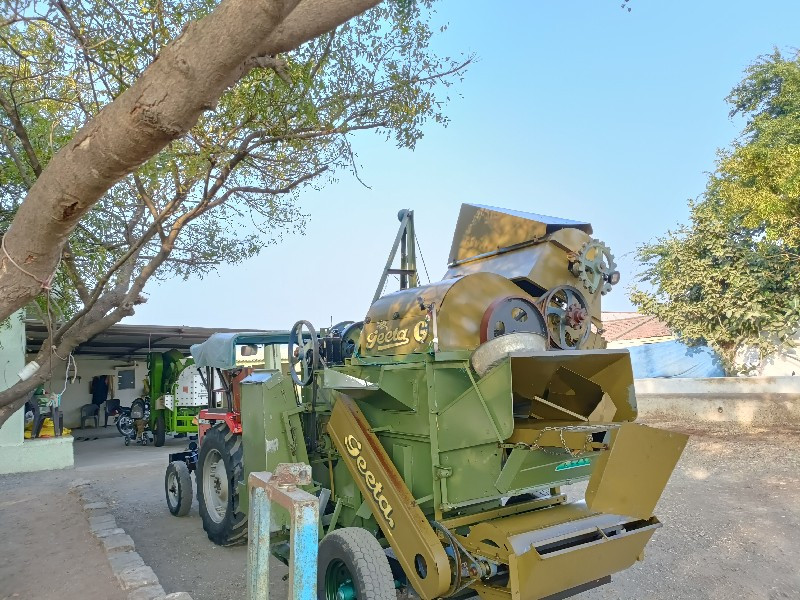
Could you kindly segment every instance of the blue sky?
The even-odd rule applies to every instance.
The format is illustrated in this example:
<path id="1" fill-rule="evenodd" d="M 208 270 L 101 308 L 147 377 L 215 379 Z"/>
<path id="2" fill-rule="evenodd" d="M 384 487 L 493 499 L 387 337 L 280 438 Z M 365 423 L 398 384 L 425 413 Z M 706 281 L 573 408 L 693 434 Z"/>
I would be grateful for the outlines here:
<path id="1" fill-rule="evenodd" d="M 604 310 L 632 310 L 626 290 L 638 268 L 631 254 L 636 247 L 687 219 L 687 200 L 701 194 L 717 148 L 730 144 L 742 125 L 729 119 L 725 98 L 750 62 L 776 47 L 787 49 L 799 46 L 800 2 L 794 0 L 759 2 L 736 0 L 631 0 L 632 13 L 620 9 L 621 0 L 574 0 L 570 2 L 511 1 L 493 4 L 468 0 L 439 0 L 436 19 L 448 23 L 448 30 L 436 40 L 436 48 L 445 54 L 476 53 L 478 60 L 451 93 L 448 128 L 430 124 L 415 151 L 402 150 L 370 133 L 353 137 L 367 189 L 344 172 L 336 183 L 321 190 L 305 192 L 298 201 L 310 218 L 305 235 L 290 236 L 246 263 L 200 279 L 151 282 L 146 289 L 149 299 L 127 323 L 256 328 L 288 328 L 301 317 L 321 326 L 342 320 L 360 320 L 366 312 L 397 228 L 396 211 L 413 208 L 421 247 L 432 281 L 444 274 L 452 233 L 461 202 L 474 202 L 592 222 L 596 236 L 611 246 L 624 279 L 604 300 Z"/>

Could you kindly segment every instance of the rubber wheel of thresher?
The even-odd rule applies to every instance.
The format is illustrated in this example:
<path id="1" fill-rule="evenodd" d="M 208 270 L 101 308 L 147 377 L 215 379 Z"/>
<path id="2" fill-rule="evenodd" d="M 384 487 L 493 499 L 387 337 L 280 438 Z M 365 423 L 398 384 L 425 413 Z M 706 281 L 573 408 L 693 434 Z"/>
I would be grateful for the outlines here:
<path id="1" fill-rule="evenodd" d="M 217 423 L 208 430 L 204 436 L 199 451 L 196 475 L 198 504 L 203 527 L 211 541 L 218 545 L 227 546 L 245 543 L 247 539 L 247 514 L 239 510 L 238 484 L 243 478 L 243 448 L 241 436 L 231 432 L 224 423 Z"/>
<path id="2" fill-rule="evenodd" d="M 159 410 L 157 414 L 156 419 L 154 431 L 154 445 L 157 447 L 161 447 L 165 444 L 166 428 L 166 421 L 165 417 L 164 410 Z"/>
<path id="3" fill-rule="evenodd" d="M 335 530 L 324 537 L 320 543 L 318 551 L 318 600 L 396 600 L 394 579 L 388 559 L 378 540 L 364 528 L 352 527 Z"/>
<path id="4" fill-rule="evenodd" d="M 167 504 L 171 514 L 179 517 L 186 516 L 189 512 L 191 507 L 193 496 L 193 490 L 190 472 L 185 462 L 181 461 L 171 461 L 168 466 L 165 475 L 165 491 Z"/>

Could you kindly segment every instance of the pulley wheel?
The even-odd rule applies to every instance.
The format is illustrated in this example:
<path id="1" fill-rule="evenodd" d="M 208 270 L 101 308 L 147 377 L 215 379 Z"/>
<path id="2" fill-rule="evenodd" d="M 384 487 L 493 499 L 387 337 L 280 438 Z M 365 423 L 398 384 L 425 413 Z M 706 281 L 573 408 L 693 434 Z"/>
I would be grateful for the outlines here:
<path id="1" fill-rule="evenodd" d="M 343 346 L 343 356 L 346 358 L 352 357 L 358 348 L 360 338 L 364 323 L 365 322 L 361 321 L 350 324 L 342 330 L 341 334 Z"/>
<path id="2" fill-rule="evenodd" d="M 289 371 L 292 380 L 298 385 L 304 387 L 312 383 L 314 371 L 319 367 L 319 343 L 315 329 L 309 321 L 301 320 L 294 324 L 289 335 L 288 351 Z"/>
<path id="3" fill-rule="evenodd" d="M 540 335 L 546 339 L 548 337 L 544 317 L 533 302 L 522 297 L 510 296 L 494 301 L 485 312 L 482 319 L 480 331 L 480 341 L 483 343 L 503 335 L 513 333 L 531 333 Z"/>
<path id="4" fill-rule="evenodd" d="M 575 350 L 580 348 L 589 337 L 591 320 L 586 299 L 580 291 L 574 287 L 566 285 L 561 285 L 549 290 L 542 300 L 542 309 L 545 315 L 549 335 L 552 343 L 555 347 L 565 350 Z"/>

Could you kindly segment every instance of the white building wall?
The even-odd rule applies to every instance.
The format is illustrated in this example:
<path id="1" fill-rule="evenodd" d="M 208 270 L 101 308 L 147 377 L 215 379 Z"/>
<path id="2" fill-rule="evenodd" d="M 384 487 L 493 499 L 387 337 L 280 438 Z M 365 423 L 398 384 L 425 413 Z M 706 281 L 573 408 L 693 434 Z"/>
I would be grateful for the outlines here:
<path id="1" fill-rule="evenodd" d="M 760 376 L 769 376 L 773 377 L 782 376 L 796 376 L 800 375 L 800 341 L 800 331 L 793 336 L 793 343 L 798 345 L 783 344 L 778 351 L 766 357 L 756 368 L 756 374 Z"/>
<path id="2" fill-rule="evenodd" d="M 7 422 L 0 428 L 0 474 L 65 468 L 73 466 L 74 461 L 72 443 L 74 439 L 70 436 L 24 440 L 24 407 L 11 416 Z M 25 361 L 25 330 L 21 311 L 13 315 L 5 322 L 0 324 L 0 390 L 5 390 L 19 381 L 18 372 L 23 368 Z"/>
<path id="3" fill-rule="evenodd" d="M 0 391 L 7 389 L 19 381 L 18 373 L 24 366 L 25 333 L 21 310 L 10 317 L 6 322 L 0 323 Z M 10 417 L 6 423 L 0 428 L 0 446 L 13 446 L 22 444 L 24 419 L 23 408 Z"/>
<path id="4" fill-rule="evenodd" d="M 800 375 L 800 354 L 798 354 L 798 345 L 800 345 L 800 333 L 794 335 L 792 343 L 779 345 L 776 351 L 761 359 L 759 349 L 749 346 L 743 347 L 738 350 L 735 359 L 736 365 L 743 370 L 744 374 L 748 376 L 762 376 L 775 377 Z"/>
<path id="5" fill-rule="evenodd" d="M 118 359 L 113 359 L 77 356 L 76 360 L 78 371 L 78 377 L 74 382 L 68 381 L 62 397 L 62 411 L 65 425 L 71 428 L 80 427 L 80 407 L 91 402 L 92 398 L 90 388 L 93 376 L 112 375 L 114 379 L 114 389 L 109 393 L 109 398 L 119 398 L 122 406 L 130 406 L 135 398 L 144 394 L 143 381 L 147 375 L 147 366 L 145 360 L 129 361 Z M 117 372 L 127 369 L 135 369 L 134 389 L 117 390 Z M 65 370 L 66 365 L 61 363 L 53 375 L 52 390 L 59 393 L 64 388 Z M 106 406 L 102 405 L 99 425 L 103 424 L 102 412 Z"/>

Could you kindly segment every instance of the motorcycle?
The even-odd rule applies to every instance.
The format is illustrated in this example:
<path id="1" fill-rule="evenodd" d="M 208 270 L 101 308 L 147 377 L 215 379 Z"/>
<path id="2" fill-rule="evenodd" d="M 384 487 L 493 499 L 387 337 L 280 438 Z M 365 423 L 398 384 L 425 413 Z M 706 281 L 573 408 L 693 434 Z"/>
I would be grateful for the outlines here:
<path id="1" fill-rule="evenodd" d="M 120 434 L 124 437 L 132 435 L 134 430 L 133 420 L 130 416 L 131 411 L 131 407 L 119 407 L 112 413 L 114 421 L 114 423 Z"/>
<path id="2" fill-rule="evenodd" d="M 150 399 L 139 397 L 134 400 L 131 405 L 128 417 L 131 422 L 131 428 L 130 433 L 126 434 L 124 441 L 125 445 L 129 446 L 132 441 L 140 445 L 145 446 L 154 441 L 154 436 L 150 429 Z"/>

